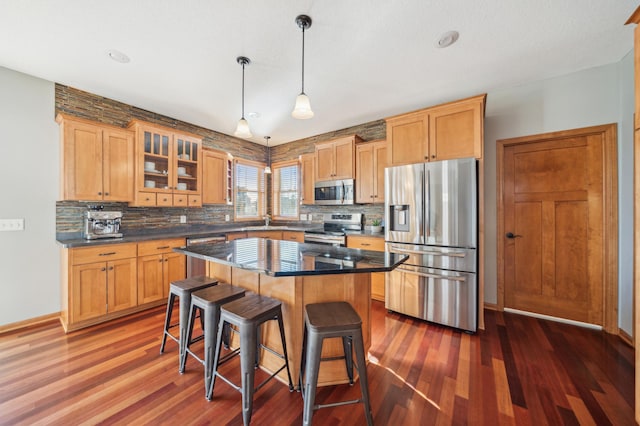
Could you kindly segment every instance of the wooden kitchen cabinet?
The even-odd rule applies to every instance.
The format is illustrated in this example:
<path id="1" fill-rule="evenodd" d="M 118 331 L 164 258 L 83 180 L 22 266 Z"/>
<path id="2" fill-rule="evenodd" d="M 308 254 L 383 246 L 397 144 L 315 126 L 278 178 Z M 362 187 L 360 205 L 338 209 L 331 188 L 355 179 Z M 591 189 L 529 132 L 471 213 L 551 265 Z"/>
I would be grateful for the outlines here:
<path id="1" fill-rule="evenodd" d="M 301 170 L 301 193 L 300 204 L 307 205 L 314 205 L 314 179 L 315 153 L 310 153 L 308 154 L 302 154 L 299 158 Z"/>
<path id="2" fill-rule="evenodd" d="M 118 316 L 123 312 L 128 314 L 137 304 L 137 288 L 136 243 L 127 243 L 125 244 L 111 244 L 84 248 L 64 249 L 62 253 L 62 299 L 61 322 L 66 331 L 69 331 L 99 323 Z"/>
<path id="3" fill-rule="evenodd" d="M 385 241 L 383 238 L 358 235 L 347 235 L 346 247 L 353 248 L 376 251 L 385 251 Z M 371 297 L 372 299 L 384 302 L 385 300 L 385 272 L 379 272 L 377 273 L 371 273 Z"/>
<path id="4" fill-rule="evenodd" d="M 356 203 L 384 203 L 384 172 L 387 162 L 387 145 L 385 140 L 368 143 L 358 144 L 356 147 L 356 178 L 355 182 L 356 186 Z"/>
<path id="5" fill-rule="evenodd" d="M 265 238 L 270 239 L 281 240 L 282 238 L 282 231 L 270 230 L 267 230 L 263 231 L 248 231 L 247 234 L 247 238 Z"/>
<path id="6" fill-rule="evenodd" d="M 301 243 L 304 243 L 304 232 L 300 231 L 282 231 L 282 240 L 293 241 Z"/>
<path id="7" fill-rule="evenodd" d="M 134 137 L 131 131 L 59 113 L 56 119 L 60 126 L 62 150 L 61 157 L 61 200 L 107 201 L 118 201 L 125 202 L 132 201 L 134 197 L 134 188 L 133 184 L 134 172 Z"/>
<path id="8" fill-rule="evenodd" d="M 222 204 L 231 205 L 233 198 L 232 194 L 233 188 L 233 156 L 225 152 L 218 151 L 207 149 L 202 149 L 202 163 L 203 172 L 202 185 L 203 189 L 202 194 L 202 204 Z"/>
<path id="9" fill-rule="evenodd" d="M 361 141 L 361 138 L 356 135 L 344 137 L 321 143 L 315 144 L 315 160 L 314 164 L 315 174 L 315 181 L 319 182 L 323 181 L 345 179 L 353 179 L 355 168 L 355 143 Z"/>
<path id="10" fill-rule="evenodd" d="M 135 133 L 135 186 L 134 201 L 129 205 L 136 206 L 149 206 L 169 207 L 173 206 L 188 207 L 198 207 L 202 205 L 202 166 L 201 137 L 182 132 L 178 133 L 172 129 L 140 121 L 134 120 L 128 125 Z"/>
<path id="11" fill-rule="evenodd" d="M 172 281 L 182 280 L 186 278 L 186 256 L 172 251 L 176 247 L 180 247 L 185 246 L 185 239 L 168 239 L 166 240 L 157 240 L 140 243 L 138 243 L 138 292 L 137 303 L 141 305 L 166 299 L 168 296 L 169 286 Z"/>
<path id="12" fill-rule="evenodd" d="M 392 117 L 386 119 L 388 148 L 387 155 L 388 166 L 471 157 L 482 158 L 483 153 L 484 117 L 486 94 L 481 95 Z"/>

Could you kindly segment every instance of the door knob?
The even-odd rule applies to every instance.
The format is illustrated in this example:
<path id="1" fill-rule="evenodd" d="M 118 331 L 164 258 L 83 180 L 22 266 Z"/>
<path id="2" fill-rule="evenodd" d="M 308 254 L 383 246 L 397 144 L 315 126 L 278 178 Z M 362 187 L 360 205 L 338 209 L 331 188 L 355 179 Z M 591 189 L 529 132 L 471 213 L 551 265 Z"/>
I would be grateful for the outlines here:
<path id="1" fill-rule="evenodd" d="M 505 236 L 510 239 L 513 239 L 519 237 L 523 237 L 520 235 L 516 235 L 511 232 L 507 232 Z"/>

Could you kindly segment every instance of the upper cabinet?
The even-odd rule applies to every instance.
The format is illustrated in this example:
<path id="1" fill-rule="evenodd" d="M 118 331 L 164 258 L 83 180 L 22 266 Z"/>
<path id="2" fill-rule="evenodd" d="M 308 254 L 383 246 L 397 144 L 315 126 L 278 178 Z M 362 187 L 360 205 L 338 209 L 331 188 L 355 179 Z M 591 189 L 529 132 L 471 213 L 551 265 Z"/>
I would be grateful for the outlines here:
<path id="1" fill-rule="evenodd" d="M 178 133 L 173 129 L 135 120 L 130 123 L 129 127 L 135 131 L 136 159 L 135 196 L 131 206 L 161 206 L 166 207 L 175 206 L 186 207 L 190 206 L 197 207 L 202 205 L 201 190 L 202 173 L 201 160 L 201 139 L 197 136 L 182 132 Z"/>
<path id="2" fill-rule="evenodd" d="M 301 191 L 300 204 L 309 205 L 314 204 L 314 171 L 315 153 L 310 153 L 308 154 L 303 154 L 299 157 L 301 172 Z"/>
<path id="3" fill-rule="evenodd" d="M 103 201 L 121 201 L 125 202 L 133 200 L 134 152 L 133 133 L 127 130 L 98 123 L 58 113 L 56 120 L 60 125 L 62 149 L 61 158 L 61 199 L 66 200 Z"/>
<path id="4" fill-rule="evenodd" d="M 386 119 L 388 148 L 387 157 L 389 166 L 469 157 L 482 158 L 483 152 L 484 117 L 486 94 L 473 97 L 401 115 Z"/>
<path id="5" fill-rule="evenodd" d="M 233 169 L 233 157 L 229 154 L 224 152 L 207 149 L 203 149 L 202 153 L 203 157 L 202 161 L 203 171 L 202 188 L 203 186 L 202 200 L 203 204 L 232 204 L 233 177 L 232 173 Z"/>
<path id="6" fill-rule="evenodd" d="M 322 181 L 344 179 L 353 179 L 355 168 L 355 143 L 362 140 L 357 135 L 353 135 L 321 143 L 315 144 L 315 181 Z"/>
<path id="7" fill-rule="evenodd" d="M 387 144 L 385 140 L 368 143 L 358 144 L 356 147 L 356 203 L 384 203 L 384 170 L 387 164 Z"/>

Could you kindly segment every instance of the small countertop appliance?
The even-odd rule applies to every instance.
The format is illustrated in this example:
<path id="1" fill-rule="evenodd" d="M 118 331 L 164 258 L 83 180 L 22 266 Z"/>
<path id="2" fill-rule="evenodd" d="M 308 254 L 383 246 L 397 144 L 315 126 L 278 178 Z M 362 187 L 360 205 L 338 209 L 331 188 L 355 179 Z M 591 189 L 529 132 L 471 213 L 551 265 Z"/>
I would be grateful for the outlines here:
<path id="1" fill-rule="evenodd" d="M 123 235 L 120 231 L 122 212 L 116 211 L 104 211 L 102 206 L 89 206 L 89 209 L 86 213 L 84 219 L 84 238 L 89 240 L 107 238 L 121 238 Z"/>

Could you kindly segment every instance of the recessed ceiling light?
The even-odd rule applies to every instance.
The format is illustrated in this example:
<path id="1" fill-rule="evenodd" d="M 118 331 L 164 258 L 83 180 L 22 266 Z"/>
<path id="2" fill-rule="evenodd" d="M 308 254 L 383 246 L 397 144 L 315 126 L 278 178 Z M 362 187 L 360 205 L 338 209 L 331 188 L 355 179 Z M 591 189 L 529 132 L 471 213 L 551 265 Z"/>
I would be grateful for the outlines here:
<path id="1" fill-rule="evenodd" d="M 113 49 L 112 49 L 107 52 L 109 57 L 115 61 L 121 63 L 126 63 L 130 62 L 130 58 L 125 54 L 117 50 Z"/>
<path id="2" fill-rule="evenodd" d="M 437 41 L 436 46 L 440 48 L 444 48 L 449 46 L 453 44 L 457 41 L 459 37 L 459 33 L 456 31 L 448 31 L 440 36 L 439 40 Z"/>
<path id="3" fill-rule="evenodd" d="M 247 114 L 249 118 L 260 118 L 260 116 L 261 116 L 259 112 L 250 112 Z"/>

